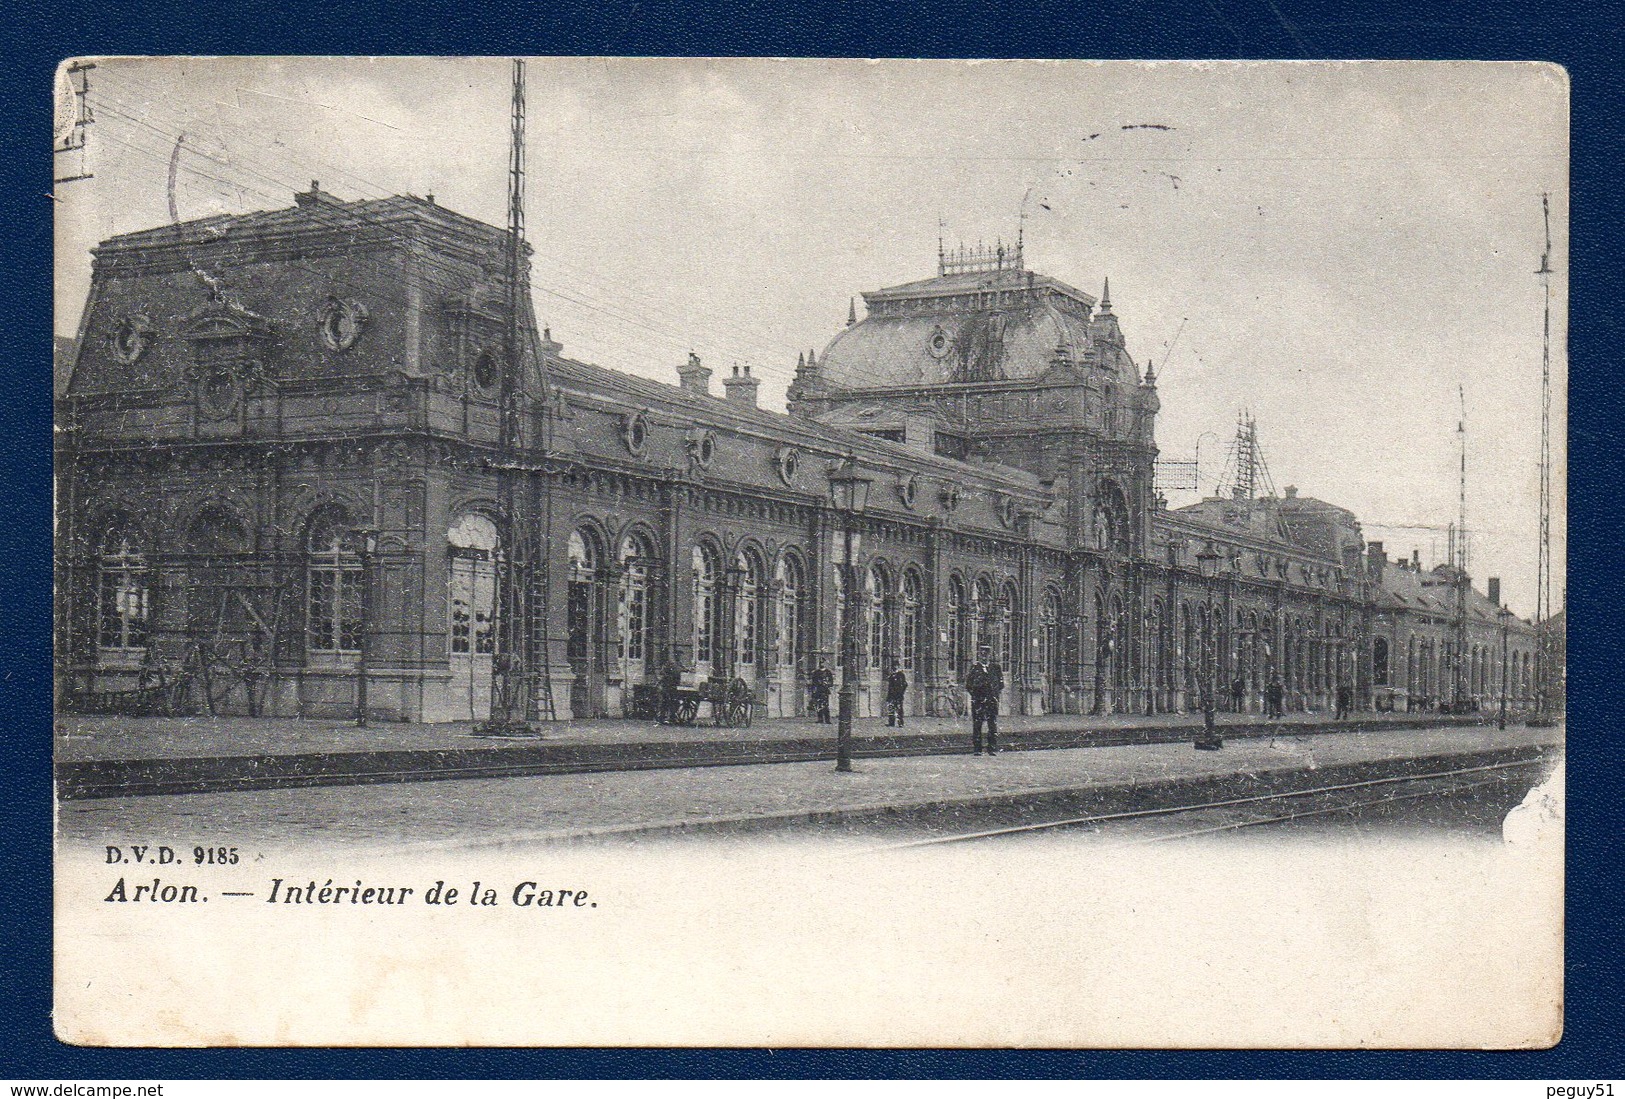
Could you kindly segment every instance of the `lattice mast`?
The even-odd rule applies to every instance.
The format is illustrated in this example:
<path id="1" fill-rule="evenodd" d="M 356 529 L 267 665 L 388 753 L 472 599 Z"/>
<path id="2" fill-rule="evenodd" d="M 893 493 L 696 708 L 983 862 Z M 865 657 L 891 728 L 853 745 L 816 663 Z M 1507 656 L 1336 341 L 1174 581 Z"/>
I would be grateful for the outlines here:
<path id="1" fill-rule="evenodd" d="M 1252 500 L 1262 496 L 1275 496 L 1275 490 L 1258 437 L 1256 423 L 1250 412 L 1243 410 L 1238 416 L 1236 432 L 1229 449 L 1218 492 L 1219 497 L 1227 496 L 1236 501 Z"/>
<path id="2" fill-rule="evenodd" d="M 1543 332 L 1541 422 L 1539 466 L 1539 537 L 1535 615 L 1537 654 L 1535 673 L 1535 723 L 1549 723 L 1551 638 L 1547 624 L 1552 617 L 1551 502 L 1551 453 L 1550 430 L 1551 388 L 1550 352 L 1551 250 L 1549 194 L 1542 193 L 1544 247 L 1540 267 L 1536 273 L 1541 278 L 1543 293 Z"/>
<path id="3" fill-rule="evenodd" d="M 1465 427 L 1465 401 L 1464 386 L 1458 385 L 1459 412 L 1457 432 L 1459 448 L 1458 491 L 1458 516 L 1448 529 L 1448 553 L 1450 564 L 1455 573 L 1452 584 L 1455 590 L 1452 659 L 1452 682 L 1455 700 L 1459 703 L 1466 700 L 1468 693 L 1466 656 L 1467 646 L 1467 607 L 1470 582 L 1468 571 L 1470 561 L 1468 529 L 1466 519 L 1467 447 Z"/>
<path id="4" fill-rule="evenodd" d="M 513 65 L 508 194 L 508 229 L 505 262 L 505 303 L 504 362 L 500 388 L 498 481 L 500 498 L 506 521 L 506 536 L 497 572 L 498 604 L 490 718 L 481 732 L 499 735 L 530 734 L 533 697 L 540 694 L 551 710 L 545 639 L 536 645 L 531 626 L 536 607 L 532 589 L 545 569 L 536 569 L 532 524 L 533 469 L 525 463 L 524 410 L 526 402 L 524 375 L 525 302 L 524 207 L 526 90 L 524 61 L 515 58 Z"/>

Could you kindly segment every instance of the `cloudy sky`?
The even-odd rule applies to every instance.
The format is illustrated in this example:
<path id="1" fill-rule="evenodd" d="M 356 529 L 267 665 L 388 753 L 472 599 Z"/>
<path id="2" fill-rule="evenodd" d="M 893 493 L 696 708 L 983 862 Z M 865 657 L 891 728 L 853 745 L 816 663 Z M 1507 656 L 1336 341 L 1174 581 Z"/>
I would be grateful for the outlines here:
<path id="1" fill-rule="evenodd" d="M 1533 610 L 1541 347 L 1541 192 L 1552 193 L 1555 487 L 1562 507 L 1568 88 L 1552 67 L 1456 63 L 1202 64 L 535 59 L 528 65 L 529 237 L 537 249 L 536 310 L 569 355 L 669 381 L 690 348 L 719 370 L 747 360 L 763 379 L 763 403 L 779 408 L 799 350 L 823 346 L 844 321 L 852 294 L 933 274 L 940 220 L 950 244 L 1014 237 L 1024 208 L 1028 266 L 1097 294 L 1106 275 L 1133 355 L 1157 360 L 1163 405 L 1157 436 L 1165 458 L 1190 458 L 1202 439 L 1202 473 L 1211 490 L 1240 409 L 1255 415 L 1274 483 L 1350 507 L 1391 551 L 1439 560 L 1457 507 L 1458 386 L 1465 388 L 1473 573 L 1503 576 L 1514 610 Z M 91 76 L 94 123 L 82 166 L 95 178 L 58 187 L 58 333 L 74 334 L 89 279 L 89 248 L 102 238 L 167 222 L 170 153 L 184 133 L 173 202 L 181 219 L 284 206 L 313 179 L 344 199 L 431 191 L 442 205 L 500 225 L 504 221 L 510 66 L 506 60 L 101 60 Z M 81 163 L 58 156 L 58 174 Z"/>

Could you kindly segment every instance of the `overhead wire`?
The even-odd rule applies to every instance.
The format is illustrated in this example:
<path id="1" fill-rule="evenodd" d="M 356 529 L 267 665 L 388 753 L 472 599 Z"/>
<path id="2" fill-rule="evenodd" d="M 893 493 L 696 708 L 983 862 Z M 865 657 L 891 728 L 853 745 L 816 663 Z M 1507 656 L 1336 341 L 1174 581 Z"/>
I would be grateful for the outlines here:
<path id="1" fill-rule="evenodd" d="M 620 312 L 604 304 L 565 291 L 535 278 L 534 269 L 531 278 L 536 289 L 620 323 L 640 328 L 679 353 L 695 344 L 691 336 Z M 741 325 L 736 318 L 727 324 L 711 323 L 708 342 L 740 361 L 750 362 L 763 376 L 786 378 L 791 370 L 776 363 L 779 352 L 717 339 L 716 332 L 743 329 L 750 335 L 751 325 Z M 283 169 L 260 157 L 234 150 L 226 160 L 194 149 L 213 163 L 254 177 L 279 190 L 290 187 L 289 181 L 273 173 Z M 173 133 L 136 112 L 154 113 L 150 104 L 134 104 L 111 92 L 103 91 L 98 98 L 112 114 L 171 142 L 182 130 L 178 119 Z M 676 320 L 674 312 L 628 286 L 549 255 L 544 262 L 578 272 L 624 296 L 641 296 L 652 311 Z M 358 189 L 374 192 L 378 197 L 392 197 L 393 192 L 355 173 L 338 169 L 339 174 L 355 181 Z M 245 189 L 239 181 L 203 171 L 188 163 L 187 170 L 240 193 Z M 280 198 L 277 194 L 253 187 L 247 189 L 274 202 Z M 441 265 L 442 270 L 459 281 L 466 279 L 465 273 Z M 619 345 L 634 351 L 638 345 L 622 340 Z M 337 168 L 329 161 L 319 161 L 323 168 Z M 692 310 L 705 318 L 705 309 Z M 290 168 L 294 163 L 291 157 L 286 159 Z M 755 335 L 759 340 L 764 335 L 758 330 Z M 633 358 L 642 359 L 647 355 L 637 354 Z"/>
<path id="2" fill-rule="evenodd" d="M 689 341 L 632 317 L 544 284 L 536 285 L 533 278 L 533 289 L 571 302 L 620 324 L 643 329 L 675 350 L 692 346 Z M 303 209 L 306 219 L 338 231 L 352 232 L 380 222 L 366 212 L 349 207 L 334 208 L 314 204 Z M 426 281 L 437 288 L 446 291 L 466 291 L 473 281 L 470 271 L 429 256 L 417 255 L 416 260 L 431 273 Z M 247 191 L 273 201 L 278 197 L 263 189 L 187 164 L 182 167 L 189 174 L 238 191 Z M 647 362 L 647 348 L 621 336 L 612 329 L 608 332 L 595 332 L 593 337 L 622 350 L 632 361 Z M 352 261 L 367 265 L 391 278 L 398 278 L 401 271 L 376 258 L 356 253 L 349 257 Z M 114 141 L 144 155 L 155 162 L 166 162 L 166 158 L 154 150 L 114 137 Z M 288 262 L 296 268 L 326 277 L 331 275 L 296 259 Z M 252 171 L 280 188 L 281 182 Z"/>

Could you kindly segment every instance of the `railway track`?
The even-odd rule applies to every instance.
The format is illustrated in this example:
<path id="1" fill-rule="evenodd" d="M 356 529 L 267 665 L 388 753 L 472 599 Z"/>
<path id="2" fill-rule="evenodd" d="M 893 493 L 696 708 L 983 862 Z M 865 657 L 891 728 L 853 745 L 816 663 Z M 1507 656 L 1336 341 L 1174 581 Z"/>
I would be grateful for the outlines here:
<path id="1" fill-rule="evenodd" d="M 1081 828 L 1103 828 L 1157 820 L 1174 821 L 1199 814 L 1226 811 L 1248 814 L 1235 819 L 1130 838 L 1129 843 L 1161 843 L 1394 805 L 1399 803 L 1442 798 L 1485 787 L 1505 785 L 1517 773 L 1546 765 L 1542 759 L 1519 760 L 1330 784 L 1286 791 L 1215 799 L 1152 808 L 1097 813 L 925 838 L 873 849 L 877 852 L 992 841 Z M 1328 804 L 1312 804 L 1314 799 L 1322 799 Z"/>

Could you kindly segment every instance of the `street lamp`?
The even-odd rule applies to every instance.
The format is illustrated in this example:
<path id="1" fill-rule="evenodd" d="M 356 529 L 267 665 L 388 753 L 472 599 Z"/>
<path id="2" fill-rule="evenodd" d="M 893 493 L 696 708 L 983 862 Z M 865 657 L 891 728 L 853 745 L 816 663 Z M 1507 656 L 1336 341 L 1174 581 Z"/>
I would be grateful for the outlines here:
<path id="1" fill-rule="evenodd" d="M 844 578 L 842 627 L 840 636 L 842 680 L 839 693 L 836 768 L 837 772 L 851 772 L 852 722 L 856 699 L 857 662 L 856 658 L 857 640 L 855 615 L 857 576 L 853 563 L 853 548 L 857 519 L 865 511 L 873 479 L 857 471 L 855 458 L 849 456 L 828 478 L 833 508 L 842 515 L 844 540 L 842 565 Z"/>
<path id="2" fill-rule="evenodd" d="M 1201 575 L 1205 582 L 1206 619 L 1203 641 L 1203 668 L 1199 686 L 1203 723 L 1202 730 L 1193 742 L 1197 750 L 1218 750 L 1224 745 L 1215 725 L 1215 664 L 1216 626 L 1214 620 L 1216 609 L 1213 597 L 1213 588 L 1218 576 L 1221 556 L 1209 541 L 1196 556 Z"/>
<path id="3" fill-rule="evenodd" d="M 1507 721 L 1509 673 L 1509 630 L 1512 613 L 1505 604 L 1498 608 L 1498 616 L 1501 622 L 1502 648 L 1500 697 L 1498 723 L 1498 729 L 1505 730 Z"/>
<path id="4" fill-rule="evenodd" d="M 364 728 L 368 726 L 369 635 L 372 629 L 373 607 L 373 563 L 377 548 L 377 530 L 361 528 L 351 532 L 360 562 L 360 618 L 357 643 L 358 647 L 355 726 Z"/>

